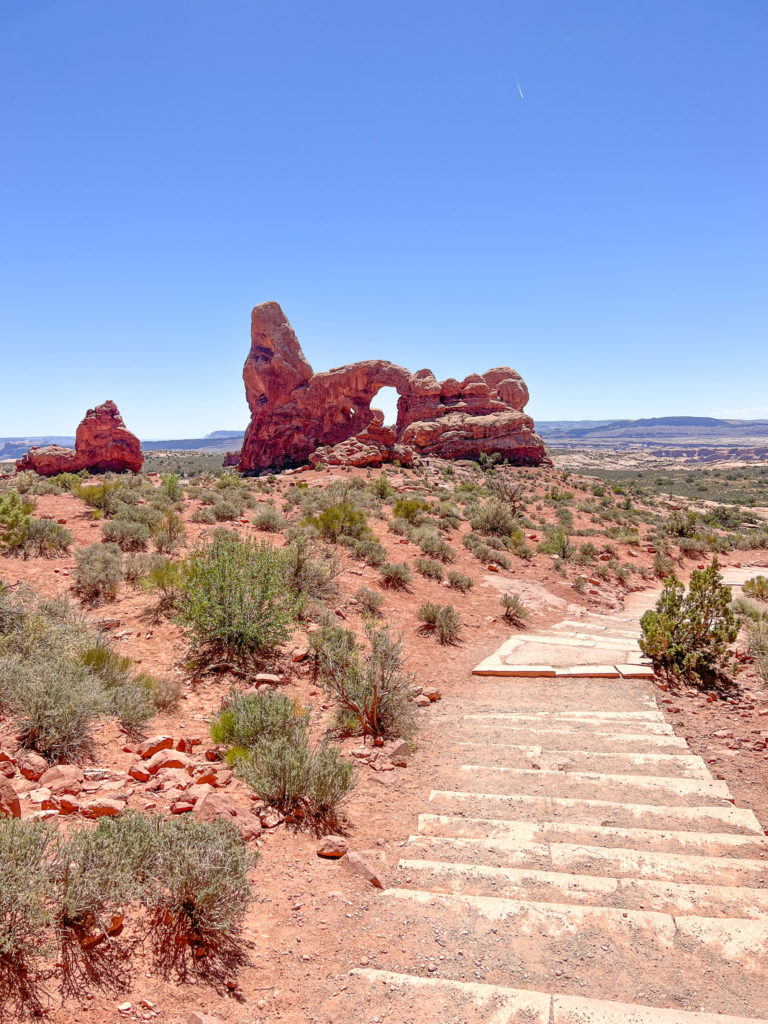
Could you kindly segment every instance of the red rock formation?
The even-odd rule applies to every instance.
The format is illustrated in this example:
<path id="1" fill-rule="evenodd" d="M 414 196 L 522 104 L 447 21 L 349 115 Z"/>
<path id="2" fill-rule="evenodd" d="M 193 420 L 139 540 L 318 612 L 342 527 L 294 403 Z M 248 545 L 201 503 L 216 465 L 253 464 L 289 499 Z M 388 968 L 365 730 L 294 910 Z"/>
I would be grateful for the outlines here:
<path id="1" fill-rule="evenodd" d="M 522 411 L 529 398 L 526 385 L 516 372 L 504 366 L 458 380 L 437 381 L 431 371 L 424 368 L 415 374 L 384 360 L 368 360 L 314 375 L 279 304 L 271 302 L 255 307 L 252 314 L 252 345 L 242 373 L 252 418 L 246 432 L 238 469 L 245 472 L 284 467 L 307 461 L 335 464 L 374 465 L 396 460 L 408 465 L 421 454 L 447 458 L 472 458 L 497 452 L 512 463 L 538 465 L 547 458 L 542 441 L 535 431 L 533 421 Z M 399 393 L 397 424 L 392 428 L 383 427 L 383 414 L 370 406 L 379 388 L 392 385 Z"/>
<path id="2" fill-rule="evenodd" d="M 93 472 L 120 471 L 138 472 L 144 462 L 139 439 L 127 429 L 114 402 L 108 401 L 97 407 L 88 411 L 76 431 L 75 449 L 69 449 L 56 445 L 30 448 L 26 455 L 16 463 L 16 471 L 31 470 L 45 477 L 64 472 L 76 472 L 83 469 Z"/>

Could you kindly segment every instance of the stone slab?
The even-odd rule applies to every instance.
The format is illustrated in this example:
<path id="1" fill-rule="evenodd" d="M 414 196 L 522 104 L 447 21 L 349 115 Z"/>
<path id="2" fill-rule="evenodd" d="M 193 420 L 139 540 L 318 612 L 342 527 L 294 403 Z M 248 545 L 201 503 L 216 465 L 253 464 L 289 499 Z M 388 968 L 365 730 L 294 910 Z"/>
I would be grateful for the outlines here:
<path id="1" fill-rule="evenodd" d="M 631 679 L 653 678 L 655 674 L 653 668 L 647 665 L 627 663 L 622 663 L 615 666 L 622 678 Z"/>

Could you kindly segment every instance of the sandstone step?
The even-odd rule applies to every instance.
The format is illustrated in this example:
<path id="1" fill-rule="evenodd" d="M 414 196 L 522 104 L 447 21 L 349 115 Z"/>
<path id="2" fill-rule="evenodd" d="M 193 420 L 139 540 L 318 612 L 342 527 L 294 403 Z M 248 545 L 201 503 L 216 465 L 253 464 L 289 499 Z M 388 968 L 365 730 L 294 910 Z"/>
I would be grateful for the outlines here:
<path id="1" fill-rule="evenodd" d="M 555 767 L 559 770 L 583 772 L 592 770 L 608 774 L 644 774 L 660 776 L 710 779 L 711 775 L 701 757 L 690 754 L 620 752 L 577 749 L 568 750 L 534 745 L 521 745 L 511 744 L 500 747 L 474 741 L 464 741 L 456 744 L 472 764 L 481 765 L 527 768 L 533 768 L 533 761 L 541 770 Z"/>
<path id="2" fill-rule="evenodd" d="M 465 729 L 493 730 L 502 735 L 504 730 L 520 732 L 525 729 L 532 733 L 559 732 L 566 730 L 570 733 L 592 735 L 607 734 L 621 734 L 667 736 L 675 735 L 672 726 L 663 721 L 618 719 L 611 722 L 582 718 L 568 721 L 554 718 L 545 719 L 532 716 L 511 717 L 499 712 L 472 714 L 464 716 Z"/>
<path id="3" fill-rule="evenodd" d="M 732 800 L 726 783 L 722 780 L 627 774 L 604 774 L 596 772 L 559 771 L 466 764 L 459 769 L 461 779 L 466 779 L 468 787 L 487 793 L 498 793 L 515 796 L 522 795 L 559 796 L 577 799 L 598 799 L 610 797 L 614 800 L 673 806 L 692 806 L 704 803 L 711 805 L 724 804 Z"/>
<path id="4" fill-rule="evenodd" d="M 681 830 L 658 828 L 604 826 L 567 821 L 503 819 L 426 813 L 418 816 L 419 835 L 497 843 L 528 843 L 559 842 L 606 848 L 630 848 L 641 851 L 700 856 L 747 859 L 768 858 L 768 841 L 761 831 L 750 830 L 751 834 L 735 831 L 699 832 L 692 828 Z M 720 827 L 729 828 L 729 821 Z"/>
<path id="5" fill-rule="evenodd" d="M 534 712 L 520 712 L 502 711 L 490 713 L 490 717 L 501 718 L 508 720 L 533 720 L 539 722 L 573 722 L 581 720 L 600 723 L 629 721 L 634 722 L 654 722 L 664 724 L 664 718 L 658 710 L 617 711 L 597 711 L 586 709 L 582 710 L 567 710 L 555 712 L 546 711 Z M 464 718 L 489 717 L 488 712 L 484 715 L 468 714 Z"/>
<path id="6" fill-rule="evenodd" d="M 468 981 L 460 981 L 366 968 L 351 970 L 345 991 L 337 996 L 338 1008 L 351 1009 L 350 1019 L 364 1021 L 373 1007 L 386 1005 L 385 1021 L 389 1024 L 527 1024 L 768 1024 L 768 1020 L 761 1018 L 715 1014 L 609 1001 L 511 988 Z"/>
<path id="7" fill-rule="evenodd" d="M 618 878 L 594 874 L 577 874 L 560 870 L 507 867 L 413 859 L 399 861 L 396 884 L 433 891 L 559 903 L 574 903 L 580 906 L 610 906 L 624 909 L 656 911 L 678 917 L 682 915 L 762 919 L 768 926 L 768 891 L 749 887 L 683 883 L 642 878 Z"/>
<path id="8" fill-rule="evenodd" d="M 726 1014 L 689 1011 L 606 1001 L 573 996 L 554 995 L 553 1000 L 551 1024 L 766 1024 L 766 1018 L 745 1017 Z"/>
<path id="9" fill-rule="evenodd" d="M 624 878 L 642 878 L 681 883 L 753 887 L 768 895 L 768 860 L 663 852 L 623 847 L 611 847 L 570 842 L 525 842 L 512 837 L 479 838 L 426 835 L 409 836 L 406 852 L 408 857 L 434 861 L 503 867 L 521 867 Z M 764 852 L 768 858 L 768 843 Z"/>
<path id="10" fill-rule="evenodd" d="M 581 949 L 594 942 L 601 946 L 614 942 L 622 948 L 624 966 L 628 967 L 639 953 L 634 969 L 643 971 L 642 961 L 649 954 L 666 958 L 668 968 L 673 963 L 675 975 L 690 968 L 694 962 L 714 954 L 722 976 L 730 979 L 744 971 L 763 973 L 768 953 L 768 919 L 703 918 L 696 915 L 678 916 L 653 910 L 636 910 L 613 906 L 567 903 L 454 893 L 441 893 L 418 889 L 385 889 L 378 902 L 403 901 L 411 904 L 412 910 L 401 910 L 414 927 L 419 923 L 431 933 L 443 933 L 445 948 L 479 948 L 488 941 L 498 952 L 503 945 L 513 954 L 521 939 L 528 939 L 542 955 L 555 955 L 560 939 L 572 955 L 571 939 L 578 935 Z M 464 930 L 473 938 L 463 941 L 459 938 Z M 488 923 L 498 926 L 496 930 L 488 929 Z"/>
<path id="11" fill-rule="evenodd" d="M 433 813 L 459 814 L 469 812 L 471 817 L 486 817 L 525 821 L 561 819 L 581 824 L 702 831 L 740 831 L 761 834 L 762 830 L 753 812 L 728 805 L 719 806 L 711 805 L 690 806 L 670 805 L 632 804 L 611 801 L 523 795 L 517 796 L 460 791 L 436 791 L 430 794 L 430 803 Z"/>
<path id="12" fill-rule="evenodd" d="M 463 728 L 463 734 L 469 742 L 489 750 L 490 746 L 502 748 L 525 745 L 565 751 L 571 749 L 589 751 L 593 749 L 599 752 L 623 751 L 641 753 L 646 752 L 671 753 L 676 751 L 689 752 L 686 741 L 670 732 L 661 734 L 643 733 L 639 734 L 624 730 L 617 732 L 574 730 L 564 727 L 552 729 L 522 727 L 515 729 L 504 726 L 478 727 L 479 722 Z"/>

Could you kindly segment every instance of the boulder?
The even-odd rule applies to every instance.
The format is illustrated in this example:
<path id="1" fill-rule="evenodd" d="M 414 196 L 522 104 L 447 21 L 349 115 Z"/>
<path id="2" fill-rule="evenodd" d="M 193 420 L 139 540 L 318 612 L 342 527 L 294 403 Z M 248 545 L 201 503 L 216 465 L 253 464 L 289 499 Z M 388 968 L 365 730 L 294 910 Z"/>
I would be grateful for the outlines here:
<path id="1" fill-rule="evenodd" d="M 21 818 L 21 811 L 19 797 L 12 783 L 0 774 L 0 816 L 4 816 L 16 818 Z"/>
<path id="2" fill-rule="evenodd" d="M 346 838 L 336 835 L 327 835 L 320 840 L 316 851 L 318 856 L 331 859 L 344 857 L 348 850 L 348 844 Z"/>
<path id="3" fill-rule="evenodd" d="M 77 429 L 74 450 L 55 445 L 41 447 L 33 446 L 16 464 L 17 471 L 31 470 L 40 475 L 49 476 L 64 472 L 76 472 L 85 469 L 91 472 L 138 472 L 144 463 L 139 439 L 127 429 L 114 402 L 109 400 L 93 409 L 89 409 Z"/>
<path id="4" fill-rule="evenodd" d="M 306 462 L 373 467 L 396 460 L 409 466 L 422 455 L 463 460 L 497 452 L 514 464 L 537 465 L 548 461 L 541 438 L 535 433 L 533 421 L 522 412 L 528 400 L 528 389 L 519 374 L 507 367 L 500 367 L 456 381 L 453 377 L 441 382 L 426 368 L 413 373 L 385 360 L 369 360 L 314 374 L 294 332 L 278 303 L 268 302 L 254 308 L 251 321 L 251 348 L 242 373 L 251 416 L 237 468 L 244 472 L 280 469 Z M 395 387 L 399 394 L 397 422 L 392 428 L 384 425 L 382 413 L 371 405 L 381 387 Z"/>
<path id="5" fill-rule="evenodd" d="M 48 769 L 48 764 L 42 756 L 33 752 L 26 752 L 18 758 L 18 767 L 22 775 L 29 780 L 37 782 Z"/>

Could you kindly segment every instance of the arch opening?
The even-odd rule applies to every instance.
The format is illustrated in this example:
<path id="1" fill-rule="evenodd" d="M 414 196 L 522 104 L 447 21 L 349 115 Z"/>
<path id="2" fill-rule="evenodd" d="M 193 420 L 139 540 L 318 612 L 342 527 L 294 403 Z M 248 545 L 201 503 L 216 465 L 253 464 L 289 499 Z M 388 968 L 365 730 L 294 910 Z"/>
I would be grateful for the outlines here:
<path id="1" fill-rule="evenodd" d="M 398 414 L 397 403 L 400 396 L 398 391 L 395 387 L 389 386 L 382 386 L 373 396 L 370 403 L 371 407 L 382 411 L 384 415 L 384 426 L 393 428 L 396 424 Z"/>

